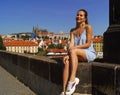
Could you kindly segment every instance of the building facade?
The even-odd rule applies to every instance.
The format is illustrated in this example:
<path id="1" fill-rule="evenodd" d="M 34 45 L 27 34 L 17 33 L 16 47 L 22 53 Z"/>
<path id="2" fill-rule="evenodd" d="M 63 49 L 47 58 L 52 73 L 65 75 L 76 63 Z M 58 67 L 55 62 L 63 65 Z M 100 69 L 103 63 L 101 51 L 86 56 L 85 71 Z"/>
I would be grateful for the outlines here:
<path id="1" fill-rule="evenodd" d="M 97 53 L 97 57 L 103 57 L 103 37 L 101 36 L 96 36 L 98 37 L 94 37 L 93 42 L 94 47 Z"/>
<path id="2" fill-rule="evenodd" d="M 20 53 L 37 53 L 38 51 L 38 43 L 30 41 L 24 40 L 26 41 L 22 40 L 7 40 L 7 42 L 4 38 L 4 44 L 6 48 L 6 51 Z"/>

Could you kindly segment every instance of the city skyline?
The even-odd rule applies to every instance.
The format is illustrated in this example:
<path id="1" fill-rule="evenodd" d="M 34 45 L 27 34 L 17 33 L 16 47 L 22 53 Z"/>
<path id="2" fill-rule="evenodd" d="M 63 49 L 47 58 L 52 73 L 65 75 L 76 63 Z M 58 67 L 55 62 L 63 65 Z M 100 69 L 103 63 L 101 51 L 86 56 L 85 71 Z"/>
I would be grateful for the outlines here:
<path id="1" fill-rule="evenodd" d="M 12 0 L 2 0 L 0 3 L 0 14 L 1 12 L 0 19 L 0 34 L 8 34 L 15 33 L 28 32 L 32 32 L 32 30 L 33 26 L 37 26 L 42 29 L 45 29 L 51 32 L 58 33 L 62 31 L 66 33 L 69 33 L 70 29 L 74 27 L 75 27 L 75 19 L 77 10 L 82 9 L 86 9 L 88 12 L 88 19 L 93 28 L 93 34 L 96 35 L 103 35 L 103 34 L 107 29 L 109 25 L 109 0 L 100 1 L 92 0 L 87 1 L 87 0 L 64 0 L 52 0 L 51 2 L 47 0 L 18 0 L 20 1 Z"/>

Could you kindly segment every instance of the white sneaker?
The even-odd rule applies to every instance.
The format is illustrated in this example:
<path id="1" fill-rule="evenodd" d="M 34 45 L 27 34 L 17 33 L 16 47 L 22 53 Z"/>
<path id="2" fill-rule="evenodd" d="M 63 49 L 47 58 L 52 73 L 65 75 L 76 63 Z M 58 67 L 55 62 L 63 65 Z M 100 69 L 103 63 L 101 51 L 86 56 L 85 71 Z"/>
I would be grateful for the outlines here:
<path id="1" fill-rule="evenodd" d="M 65 92 L 61 92 L 61 94 L 59 95 L 65 95 Z"/>
<path id="2" fill-rule="evenodd" d="M 76 88 L 76 85 L 80 84 L 79 83 L 79 78 L 75 78 L 75 81 L 72 83 L 69 82 L 67 88 L 66 95 L 70 95 L 73 94 Z"/>

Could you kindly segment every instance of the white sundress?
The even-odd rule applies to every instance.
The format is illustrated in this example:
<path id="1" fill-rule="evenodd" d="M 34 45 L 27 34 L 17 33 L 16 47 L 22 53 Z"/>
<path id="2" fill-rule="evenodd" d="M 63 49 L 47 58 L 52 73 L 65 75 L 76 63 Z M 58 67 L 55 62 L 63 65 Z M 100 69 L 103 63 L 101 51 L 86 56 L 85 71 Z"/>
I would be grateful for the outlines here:
<path id="1" fill-rule="evenodd" d="M 82 49 L 86 52 L 87 61 L 89 62 L 92 61 L 94 61 L 94 60 L 96 57 L 96 52 L 93 46 L 93 42 L 91 42 L 91 44 L 89 48 Z M 86 43 L 86 31 L 84 30 L 80 37 L 76 37 L 78 36 L 74 35 L 74 45 L 76 46 L 77 45 L 81 45 Z"/>

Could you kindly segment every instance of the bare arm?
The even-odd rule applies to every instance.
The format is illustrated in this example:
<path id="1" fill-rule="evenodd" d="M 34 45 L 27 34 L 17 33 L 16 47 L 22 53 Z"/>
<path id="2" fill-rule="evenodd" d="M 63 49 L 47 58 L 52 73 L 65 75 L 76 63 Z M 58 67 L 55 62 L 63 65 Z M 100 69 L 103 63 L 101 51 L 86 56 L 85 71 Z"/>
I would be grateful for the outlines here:
<path id="1" fill-rule="evenodd" d="M 69 48 L 73 46 L 74 46 L 74 34 L 73 36 L 74 29 L 71 29 L 70 34 L 70 41 Z"/>

